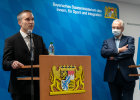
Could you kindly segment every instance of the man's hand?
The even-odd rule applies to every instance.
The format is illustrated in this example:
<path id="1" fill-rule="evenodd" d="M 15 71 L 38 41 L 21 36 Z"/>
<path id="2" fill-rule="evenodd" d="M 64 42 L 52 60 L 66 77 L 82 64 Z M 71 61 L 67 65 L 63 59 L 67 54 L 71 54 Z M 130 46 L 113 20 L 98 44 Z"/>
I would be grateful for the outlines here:
<path id="1" fill-rule="evenodd" d="M 12 68 L 15 69 L 22 68 L 20 67 L 25 66 L 23 64 L 18 61 L 14 61 L 12 64 Z"/>
<path id="2" fill-rule="evenodd" d="M 121 53 L 119 52 L 123 52 L 127 50 L 128 50 L 128 44 L 120 48 L 118 48 L 118 52 Z"/>

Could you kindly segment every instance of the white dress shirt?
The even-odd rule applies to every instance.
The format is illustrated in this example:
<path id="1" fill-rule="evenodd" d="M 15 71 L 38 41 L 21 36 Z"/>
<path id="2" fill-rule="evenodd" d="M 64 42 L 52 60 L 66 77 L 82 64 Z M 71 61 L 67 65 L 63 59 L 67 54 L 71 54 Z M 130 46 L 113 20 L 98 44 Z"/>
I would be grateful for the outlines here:
<path id="1" fill-rule="evenodd" d="M 24 33 L 24 32 L 20 30 L 20 32 L 28 48 L 30 51 L 30 36 L 26 33 Z M 32 42 L 33 44 L 33 39 Z"/>

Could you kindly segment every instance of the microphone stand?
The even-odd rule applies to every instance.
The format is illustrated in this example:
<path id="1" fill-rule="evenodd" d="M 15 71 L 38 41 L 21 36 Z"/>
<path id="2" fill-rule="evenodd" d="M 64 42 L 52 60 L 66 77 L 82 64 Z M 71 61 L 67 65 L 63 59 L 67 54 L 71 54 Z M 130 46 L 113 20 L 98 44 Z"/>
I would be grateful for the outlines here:
<path id="1" fill-rule="evenodd" d="M 31 32 L 30 35 L 30 52 L 31 58 L 30 56 L 31 66 L 31 100 L 34 100 L 34 88 L 33 75 L 33 68 L 34 56 L 34 52 L 33 41 L 33 37 Z"/>

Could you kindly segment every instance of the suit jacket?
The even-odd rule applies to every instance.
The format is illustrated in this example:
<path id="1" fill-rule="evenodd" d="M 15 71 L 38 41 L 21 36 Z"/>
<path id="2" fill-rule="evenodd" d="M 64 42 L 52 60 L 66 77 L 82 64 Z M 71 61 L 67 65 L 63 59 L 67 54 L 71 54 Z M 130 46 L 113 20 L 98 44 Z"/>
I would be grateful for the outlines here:
<path id="1" fill-rule="evenodd" d="M 31 82 L 29 81 L 20 81 L 16 79 L 18 70 L 16 69 L 12 69 L 11 64 L 16 60 L 24 64 L 25 65 L 29 65 L 31 64 L 30 57 L 30 52 L 23 38 L 20 33 L 20 32 L 10 37 L 5 40 L 5 45 L 3 59 L 3 69 L 7 71 L 11 71 L 10 76 L 9 88 L 9 92 L 14 93 L 29 93 L 31 92 L 30 88 L 31 90 Z M 41 36 L 39 36 L 35 34 L 33 34 L 34 48 L 34 61 L 33 63 L 34 65 L 39 64 L 39 55 L 46 55 L 48 54 L 48 50 L 46 49 Z M 37 83 L 38 86 L 39 85 L 38 82 L 36 82 L 33 84 L 37 85 L 36 84 Z"/>
<path id="2" fill-rule="evenodd" d="M 113 82 L 113 81 L 115 78 L 117 70 L 118 65 L 123 76 L 126 81 L 133 81 L 139 78 L 137 77 L 132 77 L 128 75 L 131 74 L 136 74 L 138 73 L 136 68 L 129 68 L 127 67 L 131 65 L 135 65 L 135 64 L 133 60 L 133 58 L 135 50 L 134 42 L 134 38 L 129 36 L 124 36 L 122 35 L 119 46 L 119 48 L 124 46 L 128 44 L 128 50 L 124 51 L 125 52 L 118 53 L 118 51 L 115 43 L 115 39 L 114 37 L 104 41 L 101 51 L 102 58 L 103 57 L 107 59 L 105 70 L 104 73 L 104 81 Z M 112 57 L 116 58 L 114 60 L 110 60 L 107 58 Z"/>

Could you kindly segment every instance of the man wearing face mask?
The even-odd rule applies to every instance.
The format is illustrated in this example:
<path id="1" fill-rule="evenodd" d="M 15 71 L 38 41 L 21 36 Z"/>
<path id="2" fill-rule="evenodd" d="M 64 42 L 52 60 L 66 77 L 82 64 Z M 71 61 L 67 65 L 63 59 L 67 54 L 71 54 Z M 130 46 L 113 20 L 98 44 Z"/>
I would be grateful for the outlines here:
<path id="1" fill-rule="evenodd" d="M 105 40 L 102 47 L 101 52 L 102 57 L 106 58 L 107 60 L 105 69 L 104 74 L 104 81 L 107 81 L 110 89 L 112 100 L 133 100 L 133 95 L 135 84 L 135 80 L 139 79 L 137 78 L 139 77 L 133 77 L 128 75 L 131 74 L 137 74 L 137 69 L 135 68 L 130 69 L 128 66 L 133 65 L 135 65 L 133 58 L 135 50 L 134 42 L 134 38 L 129 36 L 124 36 L 122 32 L 123 32 L 124 28 L 124 23 L 122 20 L 118 19 L 117 19 L 113 21 L 112 26 L 112 32 L 114 36 L 115 37 Z"/>

